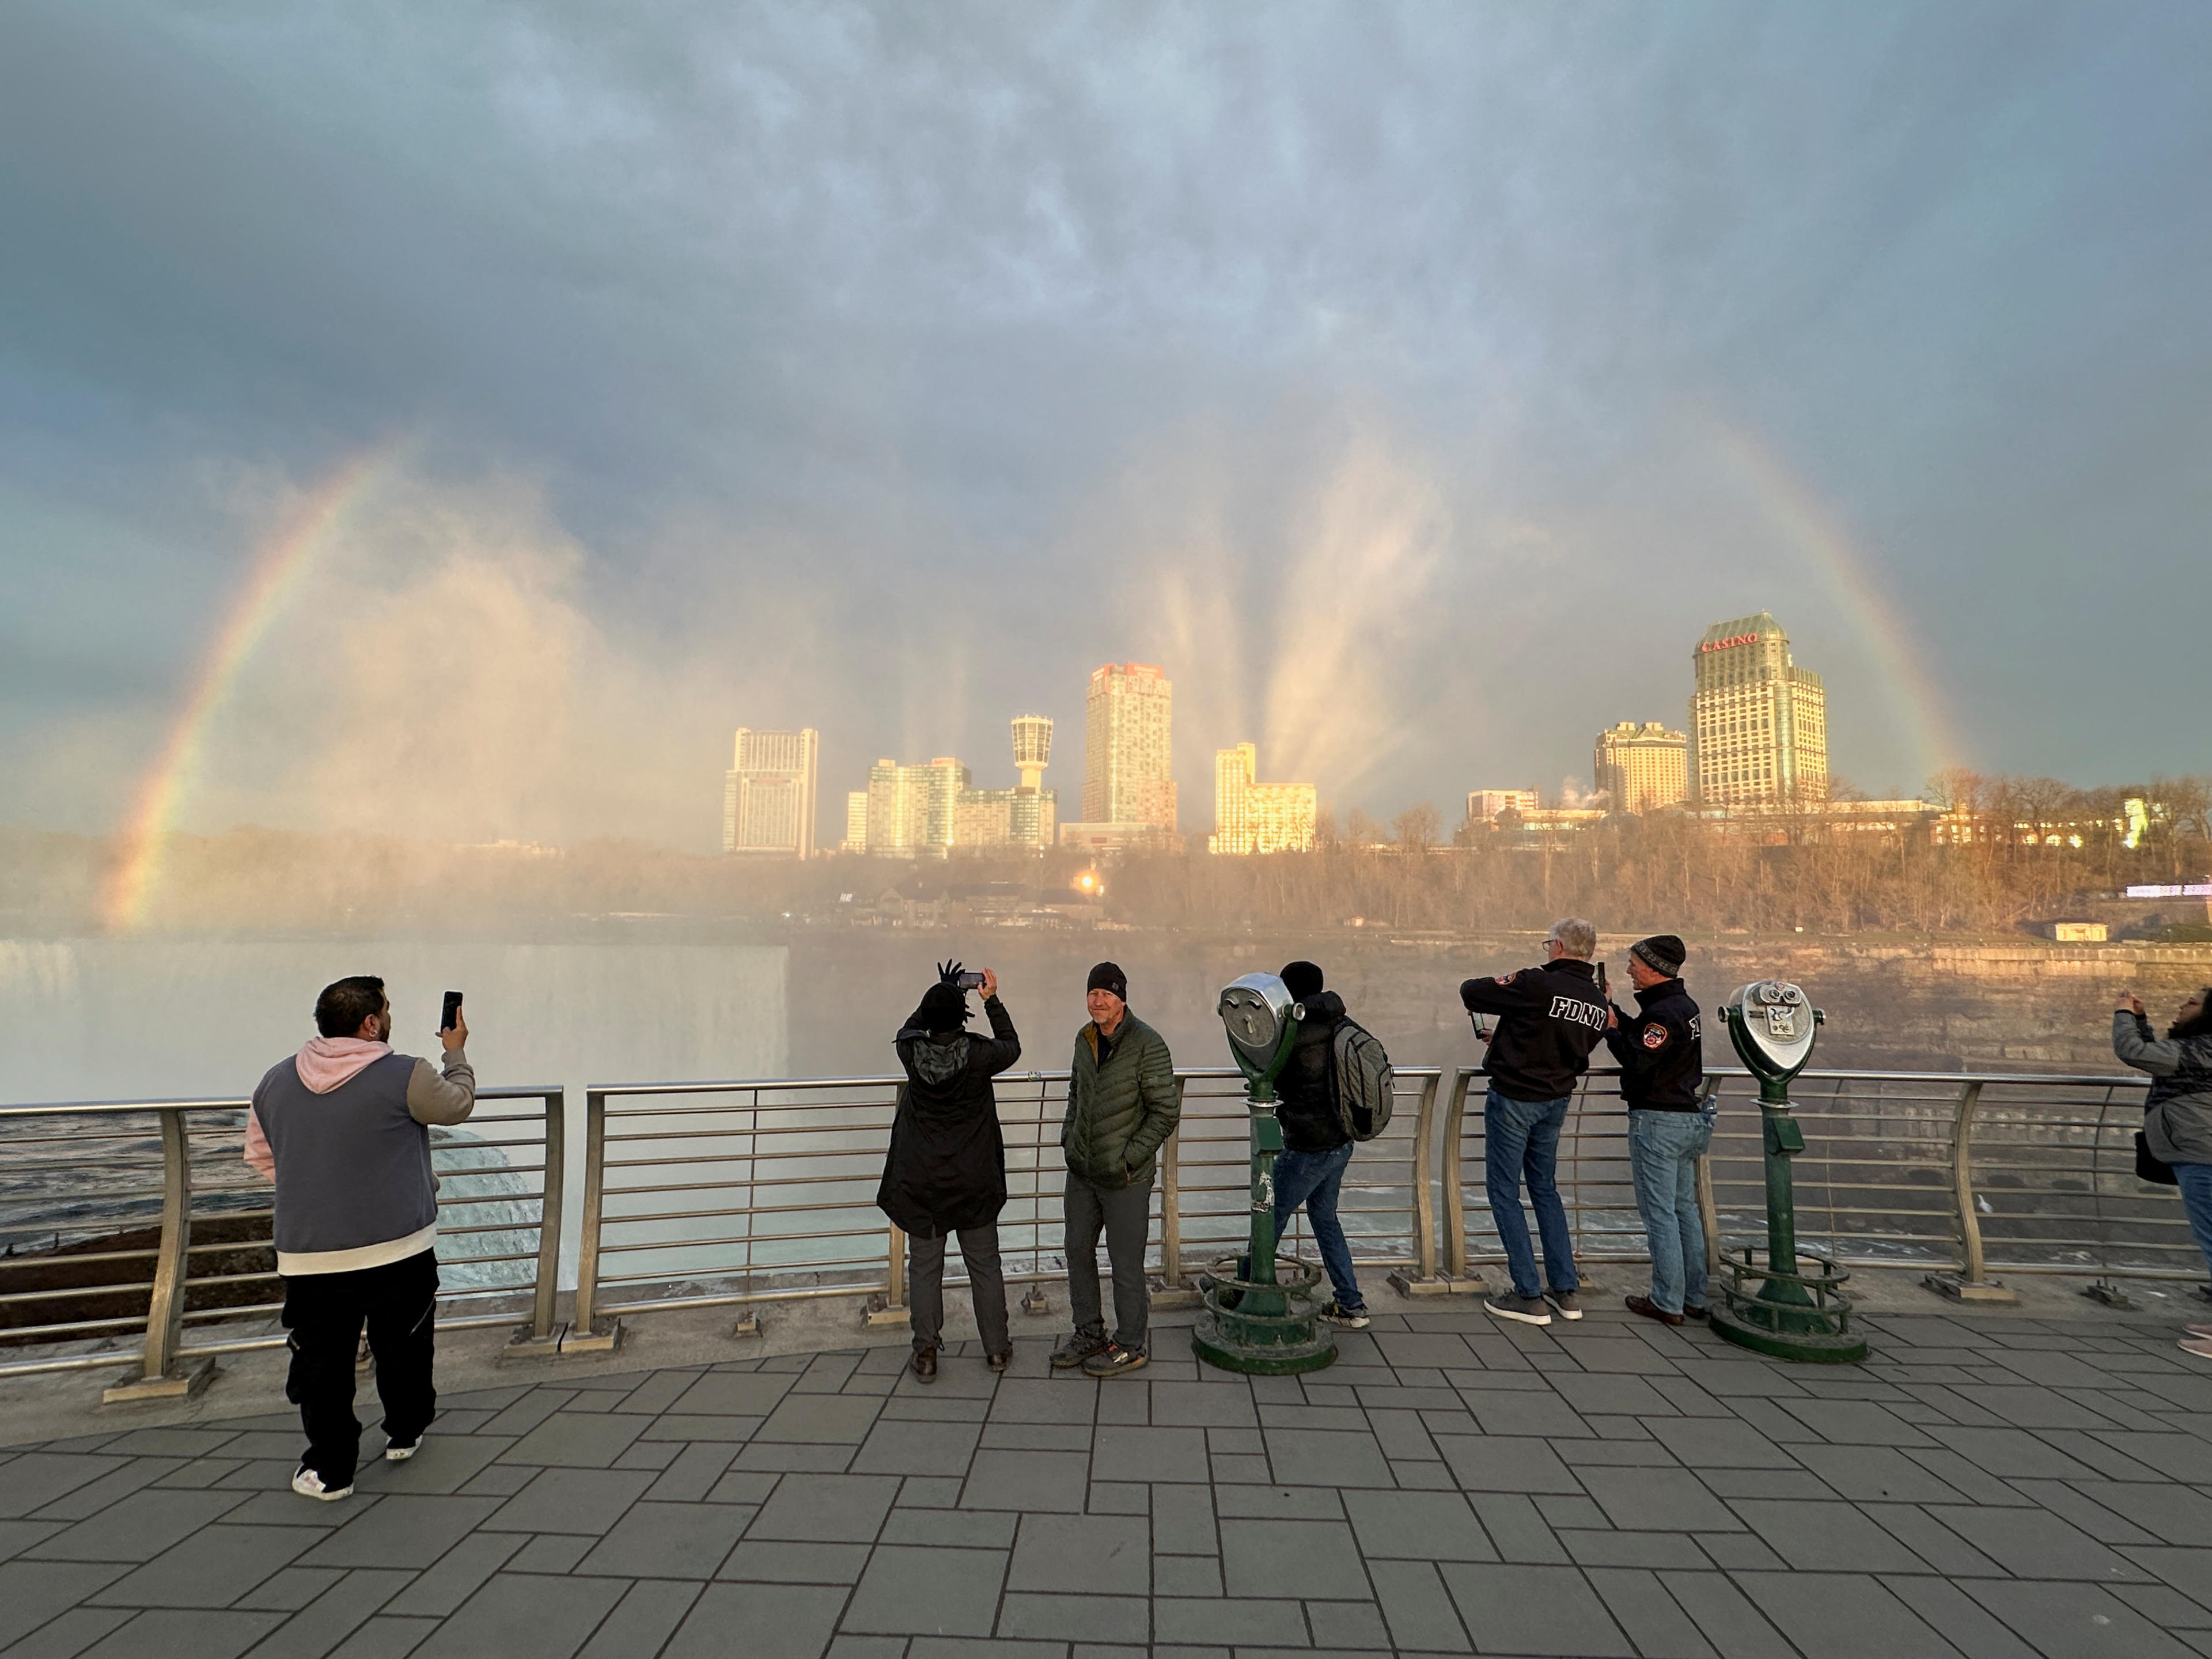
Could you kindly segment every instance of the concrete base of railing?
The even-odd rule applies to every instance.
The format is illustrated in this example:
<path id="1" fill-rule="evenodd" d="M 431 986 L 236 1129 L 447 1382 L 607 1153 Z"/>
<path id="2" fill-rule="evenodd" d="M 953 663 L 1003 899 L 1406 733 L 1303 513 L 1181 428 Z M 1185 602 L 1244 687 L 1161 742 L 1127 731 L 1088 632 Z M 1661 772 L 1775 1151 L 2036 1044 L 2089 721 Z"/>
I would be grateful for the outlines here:
<path id="1" fill-rule="evenodd" d="M 1170 1287 L 1156 1282 L 1151 1288 L 1150 1303 L 1152 1307 L 1158 1309 L 1182 1309 L 1203 1305 L 1203 1294 L 1196 1286 L 1187 1284 Z"/>
<path id="2" fill-rule="evenodd" d="M 139 1378 L 105 1389 L 100 1398 L 102 1405 L 121 1405 L 190 1400 L 205 1390 L 214 1379 L 218 1369 L 216 1360 L 211 1357 L 178 1366 L 165 1376 Z"/>
<path id="3" fill-rule="evenodd" d="M 563 1355 L 587 1356 L 611 1352 L 619 1346 L 625 1332 L 621 1318 L 611 1318 L 596 1322 L 592 1329 L 582 1331 L 571 1328 L 559 1340 L 559 1352 Z"/>
<path id="4" fill-rule="evenodd" d="M 1969 1281 L 1958 1273 L 1930 1273 L 1921 1281 L 1926 1288 L 1948 1299 L 1960 1302 L 1993 1304 L 2016 1304 L 2019 1298 L 2016 1291 L 1996 1280 Z"/>
<path id="5" fill-rule="evenodd" d="M 530 1326 L 517 1328 L 498 1356 L 497 1363 L 502 1364 L 517 1362 L 544 1360 L 558 1357 L 566 1328 L 561 1327 L 543 1338 L 535 1334 Z"/>
<path id="6" fill-rule="evenodd" d="M 864 1310 L 863 1321 L 864 1328 L 877 1328 L 902 1326 L 910 1322 L 911 1309 L 904 1304 L 892 1304 L 879 1297 L 870 1298 Z"/>
<path id="7" fill-rule="evenodd" d="M 1442 1273 L 1428 1278 L 1420 1278 L 1407 1271 L 1401 1270 L 1389 1273 L 1388 1281 L 1401 1295 L 1410 1297 L 1486 1293 L 1487 1282 L 1479 1274 L 1456 1279 Z"/>

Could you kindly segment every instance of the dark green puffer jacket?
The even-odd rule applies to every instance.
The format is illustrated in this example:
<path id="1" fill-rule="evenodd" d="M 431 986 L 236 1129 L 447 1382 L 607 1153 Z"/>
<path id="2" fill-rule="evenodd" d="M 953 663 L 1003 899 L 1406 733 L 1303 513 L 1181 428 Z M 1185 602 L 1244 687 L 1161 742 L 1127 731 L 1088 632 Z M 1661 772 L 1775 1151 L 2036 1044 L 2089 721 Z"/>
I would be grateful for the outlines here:
<path id="1" fill-rule="evenodd" d="M 1180 1121 L 1180 1095 L 1168 1046 L 1156 1031 L 1127 1012 L 1103 1069 L 1097 1060 L 1098 1035 L 1095 1024 L 1086 1024 L 1075 1039 L 1068 1105 L 1063 1124 L 1061 1146 L 1068 1170 L 1097 1187 L 1110 1190 L 1150 1182 L 1155 1176 L 1157 1152 Z"/>

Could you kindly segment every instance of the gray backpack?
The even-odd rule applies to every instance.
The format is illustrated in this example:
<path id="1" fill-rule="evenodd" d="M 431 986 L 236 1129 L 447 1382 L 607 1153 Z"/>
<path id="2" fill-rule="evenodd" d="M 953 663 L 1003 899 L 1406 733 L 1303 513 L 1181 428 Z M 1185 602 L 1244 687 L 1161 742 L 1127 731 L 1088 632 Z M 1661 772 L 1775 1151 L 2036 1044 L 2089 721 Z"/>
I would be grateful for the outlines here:
<path id="1" fill-rule="evenodd" d="M 1348 1017 L 1339 1021 L 1333 1042 L 1339 1113 L 1342 1127 L 1353 1140 L 1363 1142 L 1375 1139 L 1389 1124 L 1394 1107 L 1395 1076 L 1391 1063 L 1380 1041 Z"/>

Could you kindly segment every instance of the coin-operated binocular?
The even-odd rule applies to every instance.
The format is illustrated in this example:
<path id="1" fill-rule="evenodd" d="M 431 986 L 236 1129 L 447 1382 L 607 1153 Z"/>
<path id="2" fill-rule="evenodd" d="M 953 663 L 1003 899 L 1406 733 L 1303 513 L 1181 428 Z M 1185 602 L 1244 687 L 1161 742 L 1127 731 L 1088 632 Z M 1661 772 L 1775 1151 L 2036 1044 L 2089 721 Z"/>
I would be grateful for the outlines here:
<path id="1" fill-rule="evenodd" d="M 1769 1237 L 1766 1262 L 1761 1267 L 1749 1245 L 1740 1255 L 1722 1251 L 1721 1261 L 1728 1277 L 1712 1315 L 1713 1328 L 1725 1339 L 1761 1352 L 1798 1360 L 1846 1364 L 1865 1358 L 1868 1344 L 1850 1329 L 1850 1304 L 1839 1288 L 1850 1275 L 1826 1258 L 1800 1254 L 1796 1243 L 1793 1178 L 1790 1160 L 1806 1151 L 1802 1132 L 1793 1114 L 1787 1085 L 1808 1063 L 1823 1016 L 1794 982 L 1768 979 L 1740 987 L 1720 1010 L 1735 1050 L 1759 1085 Z"/>
<path id="2" fill-rule="evenodd" d="M 1281 1127 L 1273 1113 L 1275 1080 L 1287 1061 L 1303 1012 L 1278 975 L 1255 973 L 1240 978 L 1223 991 L 1217 1010 L 1227 1032 L 1233 1057 L 1246 1079 L 1250 1125 L 1250 1214 L 1248 1255 L 1220 1261 L 1205 1277 L 1205 1306 L 1193 1331 L 1193 1346 L 1200 1358 L 1220 1368 L 1252 1374 L 1285 1375 L 1324 1368 L 1336 1358 L 1335 1336 L 1319 1319 L 1319 1267 L 1293 1258 L 1278 1260 L 1274 1218 L 1274 1162 L 1284 1146 Z"/>

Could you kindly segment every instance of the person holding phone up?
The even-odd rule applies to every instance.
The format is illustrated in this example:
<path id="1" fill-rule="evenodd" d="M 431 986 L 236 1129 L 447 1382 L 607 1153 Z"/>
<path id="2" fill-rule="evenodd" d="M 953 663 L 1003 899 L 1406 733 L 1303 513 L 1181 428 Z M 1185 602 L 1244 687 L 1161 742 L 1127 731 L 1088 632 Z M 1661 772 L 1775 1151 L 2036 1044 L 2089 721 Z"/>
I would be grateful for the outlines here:
<path id="1" fill-rule="evenodd" d="M 2114 1014 L 2112 1041 L 2118 1060 L 2151 1076 L 2142 1127 L 2143 1146 L 2154 1158 L 2169 1166 L 2199 1249 L 2212 1266 L 2212 986 L 2200 989 L 2182 1003 L 2163 1040 L 2155 1037 L 2144 1003 L 2130 991 L 2121 994 Z M 2179 1346 L 2194 1357 L 2212 1360 L 2212 1323 L 2191 1323 Z"/>
<path id="2" fill-rule="evenodd" d="M 970 1280 L 975 1320 L 990 1371 L 1004 1372 L 1012 1358 L 1012 1344 L 996 1221 L 1007 1197 L 1005 1150 L 992 1079 L 1020 1058 L 1020 1043 L 991 969 L 966 973 L 959 963 L 947 963 L 893 1040 L 906 1079 L 900 1088 L 877 1206 L 907 1235 L 913 1373 L 924 1384 L 937 1379 L 944 1313 L 942 1285 L 947 1235 L 957 1234 Z M 967 990 L 980 989 L 993 1035 L 985 1039 L 968 1033 Z"/>

